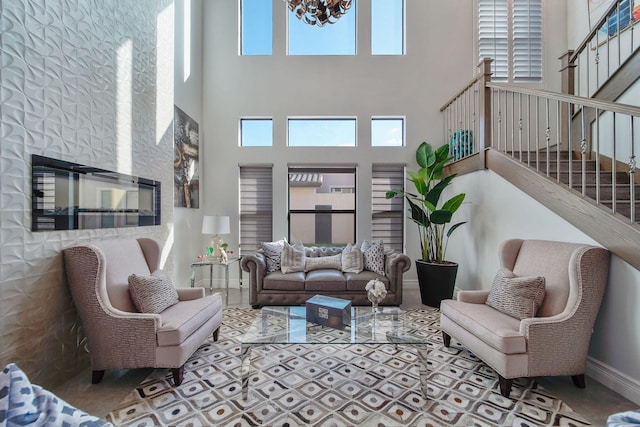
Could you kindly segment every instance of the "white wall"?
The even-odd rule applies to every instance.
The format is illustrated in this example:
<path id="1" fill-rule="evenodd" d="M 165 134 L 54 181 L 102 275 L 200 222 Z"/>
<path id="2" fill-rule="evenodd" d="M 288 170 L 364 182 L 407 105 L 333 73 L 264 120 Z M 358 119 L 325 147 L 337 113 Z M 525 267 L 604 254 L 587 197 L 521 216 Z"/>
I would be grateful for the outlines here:
<path id="1" fill-rule="evenodd" d="M 459 219 L 469 222 L 454 234 L 449 246 L 448 258 L 460 264 L 456 287 L 462 289 L 489 289 L 498 267 L 497 246 L 508 238 L 544 239 L 593 244 L 599 246 L 595 241 L 554 213 L 491 171 L 482 171 L 458 177 L 448 191 L 452 194 L 463 192 L 467 193 L 466 202 L 459 212 Z M 603 302 L 596 322 L 589 352 L 590 358 L 588 374 L 636 403 L 640 403 L 640 366 L 638 359 L 640 344 L 640 272 L 617 257 L 612 255 L 608 283 Z"/>
<path id="2" fill-rule="evenodd" d="M 63 268 L 62 249 L 75 244 L 111 237 L 152 237 L 164 243 L 163 263 L 170 269 L 173 223 L 172 171 L 173 129 L 173 0 L 130 0 L 124 8 L 121 0 L 109 0 L 90 3 L 80 0 L 60 0 L 53 2 L 30 2 L 19 0 L 2 0 L 0 8 L 0 100 L 0 158 L 0 367 L 12 362 L 22 368 L 33 382 L 50 388 L 72 376 L 87 364 L 82 328 L 71 300 Z M 162 186 L 162 226 L 109 229 L 31 232 L 31 154 L 37 154 L 160 181 Z"/>
<path id="3" fill-rule="evenodd" d="M 174 217 L 176 233 L 174 256 L 175 265 L 173 276 L 177 286 L 190 286 L 190 265 L 209 243 L 210 236 L 201 235 L 202 216 L 216 214 L 202 207 L 207 203 L 212 206 L 212 194 L 208 192 L 208 181 L 213 179 L 211 168 L 207 166 L 205 156 L 213 147 L 209 140 L 202 113 L 202 82 L 203 46 L 202 42 L 203 22 L 203 0 L 175 0 L 174 103 L 199 124 L 200 157 L 199 173 L 200 185 L 200 209 L 174 207 Z"/>

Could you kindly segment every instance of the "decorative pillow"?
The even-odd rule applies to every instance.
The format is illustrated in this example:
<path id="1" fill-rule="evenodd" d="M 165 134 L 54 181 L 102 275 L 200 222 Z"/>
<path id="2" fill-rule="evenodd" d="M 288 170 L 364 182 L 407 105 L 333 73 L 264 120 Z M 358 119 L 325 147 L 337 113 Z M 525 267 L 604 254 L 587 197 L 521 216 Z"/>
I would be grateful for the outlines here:
<path id="1" fill-rule="evenodd" d="M 545 294 L 545 278 L 532 276 L 530 277 L 517 277 L 509 269 L 501 268 L 495 276 L 486 304 L 505 314 L 518 319 L 530 318 L 535 317 L 537 311 L 543 301 Z"/>
<path id="2" fill-rule="evenodd" d="M 281 269 L 282 273 L 300 272 L 305 270 L 305 249 L 302 241 L 292 245 L 285 241 L 281 255 Z"/>
<path id="3" fill-rule="evenodd" d="M 278 241 L 272 242 L 261 242 L 260 245 L 266 259 L 267 269 L 267 273 L 271 273 L 276 271 L 281 270 L 281 254 L 283 250 L 285 240 L 283 239 Z"/>
<path id="4" fill-rule="evenodd" d="M 361 249 L 356 245 L 349 244 L 343 249 L 341 258 L 342 268 L 343 272 L 359 273 L 363 271 L 364 267 L 363 256 Z"/>
<path id="5" fill-rule="evenodd" d="M 334 269 L 341 270 L 342 265 L 341 260 L 342 254 L 337 254 L 332 256 L 316 257 L 307 257 L 305 261 L 305 271 L 310 271 L 320 269 Z"/>
<path id="6" fill-rule="evenodd" d="M 384 248 L 383 243 L 381 240 L 371 243 L 365 239 L 360 247 L 363 255 L 364 265 L 364 270 L 372 271 L 383 276 L 385 274 L 384 269 L 385 268 L 384 261 Z"/>
<path id="7" fill-rule="evenodd" d="M 129 289 L 133 302 L 140 313 L 159 313 L 172 306 L 178 302 L 178 295 L 172 283 L 167 278 L 152 276 L 145 276 L 133 274 L 128 277 Z"/>

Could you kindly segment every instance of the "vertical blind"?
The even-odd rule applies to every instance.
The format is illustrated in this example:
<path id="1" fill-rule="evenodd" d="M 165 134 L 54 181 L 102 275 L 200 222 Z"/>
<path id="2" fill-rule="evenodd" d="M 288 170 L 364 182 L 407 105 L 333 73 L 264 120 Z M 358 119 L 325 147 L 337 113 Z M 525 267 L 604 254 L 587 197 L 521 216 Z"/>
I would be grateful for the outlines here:
<path id="1" fill-rule="evenodd" d="M 240 227 L 239 238 L 240 254 L 258 250 L 260 242 L 272 241 L 272 210 L 273 204 L 272 199 L 272 166 L 240 166 Z"/>
<path id="2" fill-rule="evenodd" d="M 539 81 L 542 77 L 542 0 L 478 0 L 478 50 L 480 60 L 487 58 L 492 58 L 492 79 L 498 81 Z"/>
<path id="3" fill-rule="evenodd" d="M 404 189 L 404 165 L 374 164 L 372 168 L 372 192 L 371 196 L 372 204 L 372 224 L 371 237 L 373 241 L 378 240 L 382 240 L 386 246 L 400 252 L 404 252 L 404 200 L 401 196 L 391 199 L 386 199 L 386 192 L 392 189 Z"/>

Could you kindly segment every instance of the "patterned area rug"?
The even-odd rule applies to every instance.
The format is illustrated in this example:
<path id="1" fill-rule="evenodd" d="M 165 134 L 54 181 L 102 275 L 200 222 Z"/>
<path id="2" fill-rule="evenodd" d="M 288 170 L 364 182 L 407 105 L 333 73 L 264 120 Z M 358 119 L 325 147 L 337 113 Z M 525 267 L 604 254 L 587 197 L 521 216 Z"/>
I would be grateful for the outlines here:
<path id="1" fill-rule="evenodd" d="M 457 343 L 448 349 L 443 346 L 439 328 L 439 312 L 434 309 L 412 310 L 407 313 L 425 333 L 432 337 L 428 352 L 429 366 L 429 398 L 425 399 L 419 389 L 419 373 L 416 364 L 417 356 L 412 346 L 315 345 L 271 345 L 252 349 L 251 355 L 251 373 L 248 400 L 242 400 L 240 378 L 240 340 L 259 310 L 228 308 L 224 312 L 219 342 L 205 342 L 186 364 L 184 381 L 180 387 L 173 387 L 169 370 L 157 369 L 114 410 L 106 418 L 116 425 L 145 426 L 165 425 L 212 426 L 436 426 L 579 426 L 591 425 L 561 401 L 548 394 L 534 382 L 515 380 L 510 400 L 501 396 L 494 371 Z"/>

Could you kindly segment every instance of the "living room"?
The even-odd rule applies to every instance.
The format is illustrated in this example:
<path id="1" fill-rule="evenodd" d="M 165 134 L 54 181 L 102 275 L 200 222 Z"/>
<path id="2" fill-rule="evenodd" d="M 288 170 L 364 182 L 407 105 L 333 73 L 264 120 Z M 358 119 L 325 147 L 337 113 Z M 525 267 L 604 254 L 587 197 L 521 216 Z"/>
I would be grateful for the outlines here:
<path id="1" fill-rule="evenodd" d="M 371 56 L 370 2 L 359 2 L 351 11 L 357 12 L 356 56 L 287 56 L 287 14 L 283 0 L 273 0 L 273 43 L 271 56 L 239 56 L 239 1 L 154 0 L 130 2 L 125 9 L 116 1 L 99 5 L 70 1 L 40 3 L 3 0 L 1 16 L 3 64 L 0 74 L 2 107 L 1 260 L 2 365 L 15 361 L 39 384 L 54 389 L 87 365 L 79 322 L 67 288 L 61 250 L 73 244 L 109 237 L 152 237 L 163 243 L 163 265 L 178 286 L 189 287 L 190 265 L 211 239 L 201 233 L 203 215 L 229 215 L 232 232 L 224 237 L 232 250 L 239 246 L 239 165 L 273 165 L 273 240 L 288 235 L 287 175 L 291 165 L 356 165 L 356 241 L 371 239 L 371 176 L 374 163 L 401 164 L 414 169 L 413 153 L 420 142 L 444 143 L 440 106 L 475 75 L 477 63 L 474 0 L 432 1 L 406 0 L 405 55 Z M 31 154 L 38 154 L 152 179 L 162 182 L 162 225 L 116 229 L 31 232 Z M 457 283 L 459 289 L 487 289 L 498 267 L 497 248 L 500 242 L 512 237 L 559 240 L 596 244 L 590 237 L 488 170 L 459 177 L 452 190 L 468 193 L 459 217 L 469 223 L 455 234 L 448 249 L 449 258 L 461 263 Z M 636 362 L 640 339 L 637 332 L 640 272 L 614 255 L 611 262 L 608 286 L 591 343 L 588 375 L 636 403 L 640 403 L 640 367 Z M 589 29 L 588 1 L 571 0 L 543 3 L 543 80 L 534 87 L 552 91 L 560 91 L 559 56 L 579 43 Z M 200 209 L 173 207 L 173 117 L 175 104 L 200 125 Z M 287 119 L 292 117 L 356 118 L 357 144 L 351 147 L 287 147 Z M 274 144 L 270 147 L 240 147 L 238 122 L 243 118 L 272 118 Z M 371 147 L 371 118 L 404 118 L 404 146 Z M 411 222 L 406 220 L 404 249 L 412 260 L 419 258 L 419 244 Z M 405 274 L 405 287 L 418 289 L 414 267 Z M 232 272 L 232 286 L 237 287 L 237 276 Z"/>

